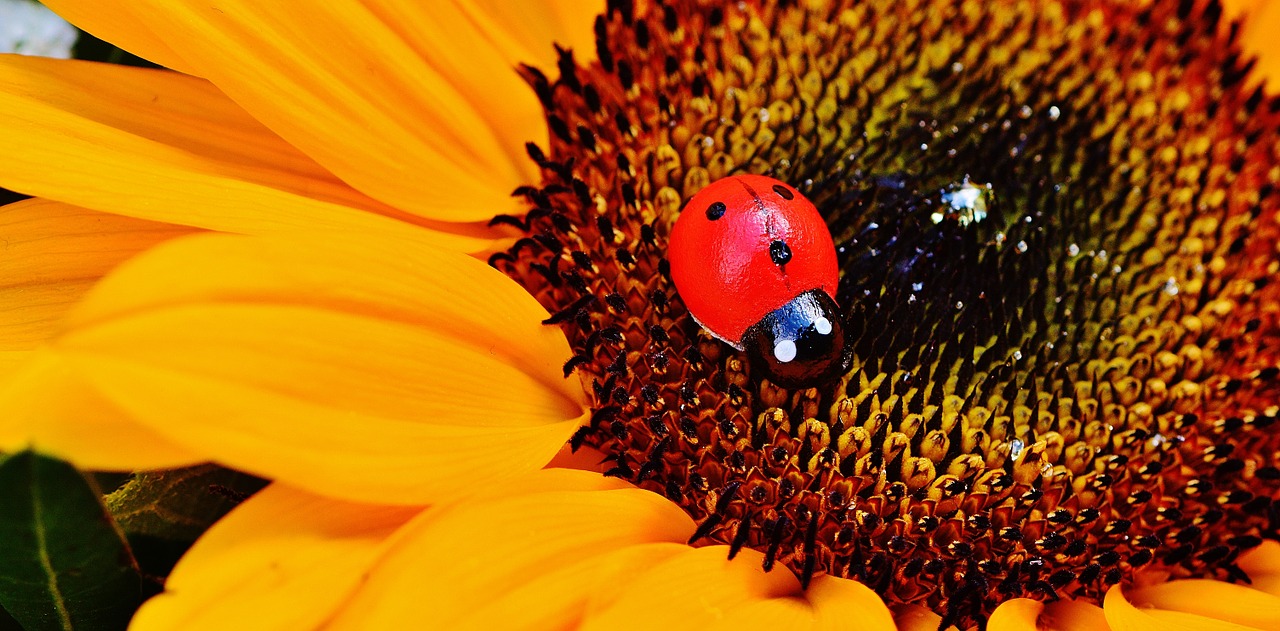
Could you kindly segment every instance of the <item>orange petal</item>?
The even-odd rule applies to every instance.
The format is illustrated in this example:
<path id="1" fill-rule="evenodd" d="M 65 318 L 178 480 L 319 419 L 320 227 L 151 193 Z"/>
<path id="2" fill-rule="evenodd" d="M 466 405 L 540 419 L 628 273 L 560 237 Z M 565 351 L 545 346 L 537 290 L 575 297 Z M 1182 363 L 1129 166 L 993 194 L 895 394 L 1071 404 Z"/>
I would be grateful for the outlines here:
<path id="1" fill-rule="evenodd" d="M 48 200 L 32 199 L 0 207 L 0 232 L 4 237 L 0 258 L 0 351 L 28 350 L 49 339 L 66 311 L 102 276 L 122 261 L 164 240 L 191 233 L 189 228 L 102 213 Z"/>
<path id="2" fill-rule="evenodd" d="M 170 72 L 74 61 L 3 55 L 0 59 L 0 135 L 6 143 L 0 158 L 0 186 L 93 209 L 140 218 L 232 232 L 265 233 L 299 230 L 410 230 L 406 224 L 380 215 L 409 218 L 355 191 L 255 121 L 207 82 Z M 441 235 L 441 246 L 470 252 L 482 249 L 491 240 L 459 235 Z"/>
<path id="3" fill-rule="evenodd" d="M 1105 631 L 1109 629 L 1103 609 L 1095 605 L 1079 601 L 1062 600 L 1047 604 L 1040 618 L 1040 622 L 1047 631 Z"/>
<path id="4" fill-rule="evenodd" d="M 1036 631 L 1038 618 L 1045 606 L 1041 602 L 1025 598 L 1017 598 L 1002 602 L 992 613 L 988 622 L 988 631 Z"/>
<path id="5" fill-rule="evenodd" d="M 688 549 L 683 543 L 695 527 L 687 515 L 664 497 L 592 473 L 559 469 L 537 472 L 508 486 L 489 489 L 480 497 L 432 510 L 407 527 L 370 572 L 368 582 L 332 622 L 330 629 L 472 629 L 557 628 L 572 624 L 597 600 L 610 597 L 634 575 Z"/>
<path id="6" fill-rule="evenodd" d="M 135 15 L 137 8 L 126 2 L 81 2 L 74 0 L 40 0 L 43 4 L 77 27 L 120 48 L 159 65 L 189 74 L 194 74 L 193 69 L 172 49 L 146 27 Z"/>
<path id="7" fill-rule="evenodd" d="M 1243 585 L 1237 585 L 1215 580 L 1191 579 L 1172 581 L 1142 588 L 1126 590 L 1125 596 L 1137 606 L 1189 613 L 1248 626 L 1269 629 L 1280 629 L 1280 598 Z"/>
<path id="8" fill-rule="evenodd" d="M 1280 597 L 1280 542 L 1265 540 L 1257 547 L 1241 555 L 1237 562 L 1238 567 L 1250 577 L 1252 588 Z"/>
<path id="9" fill-rule="evenodd" d="M 1109 590 L 1104 600 L 1104 611 L 1107 622 L 1113 631 L 1151 631 L 1155 629 L 1162 631 L 1261 631 L 1259 628 L 1190 613 L 1155 609 L 1140 609 L 1129 601 L 1118 584 Z"/>
<path id="10" fill-rule="evenodd" d="M 560 330 L 540 324 L 547 312 L 518 285 L 478 260 L 433 248 L 429 239 L 372 237 L 351 233 L 338 240 L 295 236 L 284 238 L 200 235 L 169 242 L 129 262 L 101 284 L 67 320 L 71 329 L 54 344 L 112 402 L 174 441 L 223 464 L 322 493 L 359 500 L 398 503 L 429 503 L 546 465 L 579 424 L 585 411 L 580 384 L 562 378 L 560 366 L 570 353 Z"/>
<path id="11" fill-rule="evenodd" d="M 310 494 L 275 483 L 254 496 L 212 527 L 181 560 L 166 582 L 165 592 L 149 600 L 138 612 L 129 629 L 136 631 L 183 629 L 190 631 L 235 629 L 239 631 L 273 630 L 286 631 L 317 628 L 361 582 L 392 534 L 422 509 L 349 503 Z"/>
<path id="12" fill-rule="evenodd" d="M 854 581 L 823 576 L 814 578 L 808 591 L 802 590 L 798 578 L 782 567 L 766 573 L 761 567 L 762 554 L 754 550 L 743 550 L 733 561 L 727 560 L 727 546 L 710 546 L 686 551 L 639 575 L 622 592 L 616 600 L 588 614 L 584 629 L 638 628 L 742 629 L 749 628 L 894 630 L 894 621 L 883 601 L 869 589 Z"/>
<path id="13" fill-rule="evenodd" d="M 0 387 L 0 452 L 18 451 L 29 447 L 68 459 L 85 469 L 122 471 L 176 467 L 198 463 L 204 460 L 201 456 L 180 446 L 147 427 L 136 422 L 86 384 L 83 378 L 68 366 L 64 359 L 46 351 L 26 351 L 17 366 L 9 366 Z"/>
<path id="14" fill-rule="evenodd" d="M 220 0 L 217 10 L 195 0 L 140 0 L 148 25 L 229 96 L 273 130 L 358 189 L 390 205 L 426 217 L 451 221 L 483 221 L 498 213 L 523 212 L 524 207 L 508 195 L 516 186 L 537 181 L 537 169 L 522 150 L 526 139 L 545 143 L 547 133 L 537 99 L 493 40 L 506 42 L 510 37 L 471 20 L 462 20 L 452 3 L 403 0 L 337 0 L 309 5 L 302 21 L 294 4 L 249 0 Z"/>

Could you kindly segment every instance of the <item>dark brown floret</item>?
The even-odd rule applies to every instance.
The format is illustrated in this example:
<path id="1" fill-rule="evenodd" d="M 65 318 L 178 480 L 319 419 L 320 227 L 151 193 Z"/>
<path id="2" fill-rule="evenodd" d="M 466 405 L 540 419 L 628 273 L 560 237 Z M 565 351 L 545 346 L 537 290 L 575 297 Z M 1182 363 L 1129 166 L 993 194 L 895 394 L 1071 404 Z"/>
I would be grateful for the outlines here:
<path id="1" fill-rule="evenodd" d="M 1280 529 L 1280 379 L 1279 256 L 1280 104 L 1249 83 L 1248 68 L 1215 1 L 833 1 L 826 3 L 613 2 L 595 24 L 597 64 L 563 51 L 556 82 L 530 67 L 523 72 L 548 110 L 551 147 L 528 147 L 545 180 L 515 192 L 532 206 L 526 218 L 496 218 L 530 235 L 491 261 L 542 301 L 575 350 L 565 367 L 586 377 L 597 412 L 572 441 L 606 453 L 609 473 L 666 496 L 698 521 L 692 544 L 726 543 L 730 557 L 749 547 L 808 582 L 820 573 L 859 579 L 894 603 L 923 603 L 961 626 L 977 625 L 1003 598 L 1100 598 L 1108 588 L 1151 566 L 1176 575 L 1245 580 L 1234 560 Z M 743 354 L 707 335 L 688 317 L 667 273 L 665 237 L 685 201 L 714 179 L 739 172 L 770 173 L 815 201 L 835 235 L 841 267 L 839 299 L 854 360 L 845 377 L 830 387 L 789 390 L 768 382 Z"/>

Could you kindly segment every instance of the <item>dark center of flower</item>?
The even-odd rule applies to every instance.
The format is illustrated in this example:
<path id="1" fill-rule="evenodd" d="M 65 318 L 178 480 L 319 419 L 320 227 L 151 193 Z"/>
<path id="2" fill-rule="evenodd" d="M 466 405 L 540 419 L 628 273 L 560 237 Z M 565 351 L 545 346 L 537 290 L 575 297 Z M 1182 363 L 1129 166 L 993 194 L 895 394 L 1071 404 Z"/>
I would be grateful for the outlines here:
<path id="1" fill-rule="evenodd" d="M 556 83 L 531 67 L 524 70 L 547 110 L 551 148 L 529 147 L 546 179 L 517 191 L 533 206 L 526 219 L 502 218 L 530 235 L 491 262 L 520 282 L 552 312 L 576 352 L 564 372 L 579 371 L 591 385 L 595 417 L 572 440 L 608 453 L 612 474 L 669 497 L 699 522 L 692 542 L 756 548 L 806 581 L 818 573 L 857 578 L 894 603 L 924 603 L 964 627 L 983 619 L 1000 600 L 1013 597 L 1095 599 L 1148 565 L 1179 575 L 1244 579 L 1234 560 L 1280 526 L 1280 445 L 1271 426 L 1280 410 L 1280 302 L 1270 278 L 1279 268 L 1277 113 L 1280 103 L 1242 85 L 1248 70 L 1215 2 L 834 1 L 798 3 L 613 2 L 596 24 L 598 63 L 581 67 L 564 51 Z M 786 391 L 759 376 L 746 356 L 707 334 L 687 315 L 668 275 L 664 241 L 685 200 L 713 180 L 736 173 L 765 173 L 792 184 L 817 204 L 833 231 L 841 263 L 840 303 L 854 357 L 850 372 L 830 387 Z"/>

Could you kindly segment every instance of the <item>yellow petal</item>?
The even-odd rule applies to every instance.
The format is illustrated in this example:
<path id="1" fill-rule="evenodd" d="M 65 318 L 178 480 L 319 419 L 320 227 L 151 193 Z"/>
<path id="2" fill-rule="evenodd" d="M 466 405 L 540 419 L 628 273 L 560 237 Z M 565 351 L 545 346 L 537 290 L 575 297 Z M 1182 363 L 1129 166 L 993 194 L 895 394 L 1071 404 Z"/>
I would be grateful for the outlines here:
<path id="1" fill-rule="evenodd" d="M 212 11 L 208 3 L 191 0 L 140 0 L 148 26 L 216 85 L 266 125 L 358 189 L 390 205 L 426 217 L 451 221 L 482 221 L 496 214 L 525 210 L 508 195 L 516 186 L 537 181 L 537 169 L 523 153 L 524 140 L 545 140 L 546 129 L 534 93 L 515 75 L 514 60 L 505 59 L 489 38 L 503 38 L 472 21 L 453 19 L 459 11 L 447 2 L 337 0 L 309 5 L 303 20 L 294 4 L 243 0 L 220 0 Z M 450 79 L 465 71 L 467 78 L 457 85 Z"/>
<path id="2" fill-rule="evenodd" d="M 432 249 L 430 240 L 362 237 L 353 233 L 339 240 L 200 235 L 166 243 L 123 266 L 97 288 L 67 320 L 71 329 L 54 344 L 107 398 L 155 430 L 217 462 L 315 491 L 358 500 L 422 504 L 469 491 L 475 486 L 545 466 L 582 421 L 584 406 L 580 384 L 562 378 L 560 366 L 570 353 L 560 330 L 540 324 L 547 313 L 513 281 L 471 257 Z"/>
<path id="3" fill-rule="evenodd" d="M 1002 602 L 992 613 L 988 622 L 988 631 L 1037 631 L 1037 621 L 1044 607 L 1043 603 L 1028 598 L 1017 598 Z"/>
<path id="4" fill-rule="evenodd" d="M 592 473 L 559 469 L 543 471 L 452 506 L 431 510 L 405 529 L 370 572 L 368 582 L 335 619 L 329 629 L 479 629 L 558 628 L 574 622 L 595 600 L 609 598 L 635 574 L 689 549 L 682 543 L 695 528 L 688 515 L 663 497 Z"/>
<path id="5" fill-rule="evenodd" d="M 1280 49 L 1275 40 L 1275 34 L 1280 27 L 1280 4 L 1272 0 L 1222 0 L 1228 18 L 1241 19 L 1244 26 L 1241 37 L 1241 44 L 1247 56 L 1256 56 L 1258 60 L 1254 70 L 1274 95 L 1280 88 Z"/>
<path id="6" fill-rule="evenodd" d="M 1109 590 L 1104 600 L 1104 612 L 1108 623 L 1113 631 L 1151 631 L 1157 629 L 1161 631 L 1261 631 L 1259 628 L 1189 613 L 1155 609 L 1140 609 L 1129 601 L 1118 584 Z"/>
<path id="7" fill-rule="evenodd" d="M 538 66 L 554 78 L 553 70 L 558 60 L 552 43 L 573 51 L 576 60 L 583 64 L 596 60 L 595 41 L 593 28 L 595 18 L 605 8 L 603 3 L 578 0 L 540 0 L 526 3 L 530 11 L 511 11 L 509 3 L 502 0 L 451 0 L 452 4 L 467 15 L 468 20 L 473 21 L 492 43 L 501 50 L 509 63 L 523 62 Z"/>
<path id="8" fill-rule="evenodd" d="M 857 581 L 828 576 L 821 576 L 813 578 L 807 591 L 802 595 L 787 599 L 803 602 L 807 608 L 811 609 L 814 629 L 835 631 L 876 630 L 896 630 L 892 614 L 874 591 Z"/>
<path id="9" fill-rule="evenodd" d="M 122 261 L 164 240 L 191 233 L 192 229 L 103 213 L 48 200 L 32 199 L 0 207 L 0 305 L 0 351 L 28 350 L 49 339 L 65 313 L 97 280 Z"/>
<path id="10" fill-rule="evenodd" d="M 180 561 L 166 582 L 165 592 L 144 603 L 130 627 L 131 631 L 170 630 L 293 631 L 318 627 L 360 583 L 392 534 L 422 509 L 349 503 L 306 493 L 277 483 L 256 494 L 211 528 Z"/>
<path id="11" fill-rule="evenodd" d="M 942 622 L 942 616 L 920 605 L 900 605 L 893 608 L 894 620 L 898 631 L 939 631 L 939 627 Z M 952 631 L 956 628 L 952 626 L 945 631 Z"/>
<path id="12" fill-rule="evenodd" d="M 83 378 L 68 366 L 64 359 L 46 351 L 26 351 L 17 366 L 9 367 L 0 388 L 0 453 L 18 451 L 29 447 L 66 458 L 87 469 L 120 471 L 176 467 L 198 463 L 204 460 L 200 455 L 180 446 L 144 425 L 140 425 L 86 384 Z"/>
<path id="13" fill-rule="evenodd" d="M 405 223 L 388 218 L 411 218 L 355 191 L 259 124 L 207 82 L 171 72 L 75 61 L 0 55 L 0 137 L 5 138 L 5 150 L 0 153 L 0 186 L 97 210 L 157 221 L 233 232 L 266 233 L 299 230 L 411 230 Z M 461 235 L 441 235 L 442 246 L 469 252 L 483 249 L 491 240 Z M 473 226 L 462 226 L 463 232 L 476 232 Z"/>
<path id="14" fill-rule="evenodd" d="M 880 598 L 869 589 L 854 581 L 823 576 L 814 578 L 808 591 L 802 590 L 798 579 L 788 570 L 780 567 L 766 573 L 761 567 L 762 553 L 750 549 L 742 550 L 734 560 L 727 559 L 727 546 L 710 546 L 686 551 L 637 576 L 615 601 L 588 615 L 584 629 L 640 628 L 738 629 L 751 628 L 895 630 L 893 617 Z"/>
<path id="15" fill-rule="evenodd" d="M 1061 600 L 1046 605 L 1040 619 L 1042 626 L 1048 631 L 1105 631 L 1109 629 L 1103 609 L 1095 605 L 1080 601 Z"/>
<path id="16" fill-rule="evenodd" d="M 1172 581 L 1137 589 L 1131 589 L 1126 592 L 1127 599 L 1137 606 L 1183 612 L 1265 629 L 1280 629 L 1280 598 L 1246 586 L 1226 583 L 1221 581 L 1198 579 Z"/>
<path id="17" fill-rule="evenodd" d="M 124 470 L 180 466 L 200 461 L 199 457 L 133 421 L 87 386 L 65 363 L 48 353 L 33 350 L 53 336 L 68 309 L 78 301 L 98 279 L 122 261 L 162 241 L 191 233 L 192 229 L 97 212 L 48 200 L 32 199 L 0 207 L 0 232 L 5 236 L 0 257 L 0 411 L 0 451 L 14 451 L 29 447 L 72 458 L 84 468 Z"/>
<path id="18" fill-rule="evenodd" d="M 1265 540 L 1257 547 L 1241 555 L 1236 564 L 1250 577 L 1252 588 L 1280 597 L 1280 542 Z"/>
<path id="19" fill-rule="evenodd" d="M 77 27 L 120 48 L 159 65 L 189 74 L 194 74 L 194 70 L 172 49 L 146 27 L 135 15 L 136 7 L 126 2 L 85 2 L 73 0 L 40 0 L 43 4 Z"/>

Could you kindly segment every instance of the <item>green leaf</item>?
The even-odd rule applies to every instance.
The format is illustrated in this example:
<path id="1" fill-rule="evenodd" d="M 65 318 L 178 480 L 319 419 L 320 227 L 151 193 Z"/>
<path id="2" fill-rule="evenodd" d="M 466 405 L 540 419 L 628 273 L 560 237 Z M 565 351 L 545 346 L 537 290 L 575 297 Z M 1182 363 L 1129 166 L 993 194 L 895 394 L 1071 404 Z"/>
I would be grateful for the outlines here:
<path id="1" fill-rule="evenodd" d="M 97 490 L 88 479 L 68 463 L 27 451 L 12 455 L 0 464 L 0 605 L 28 631 L 57 630 L 91 631 L 124 629 L 142 599 L 142 580 L 127 543 L 100 501 Z"/>
<path id="2" fill-rule="evenodd" d="M 130 537 L 146 536 L 175 541 L 192 541 L 249 495 L 263 487 L 265 482 L 255 477 L 213 465 L 204 465 L 190 468 L 136 474 L 116 491 L 106 496 L 106 505 L 117 522 Z"/>

